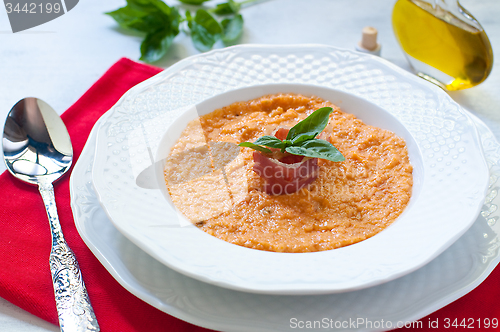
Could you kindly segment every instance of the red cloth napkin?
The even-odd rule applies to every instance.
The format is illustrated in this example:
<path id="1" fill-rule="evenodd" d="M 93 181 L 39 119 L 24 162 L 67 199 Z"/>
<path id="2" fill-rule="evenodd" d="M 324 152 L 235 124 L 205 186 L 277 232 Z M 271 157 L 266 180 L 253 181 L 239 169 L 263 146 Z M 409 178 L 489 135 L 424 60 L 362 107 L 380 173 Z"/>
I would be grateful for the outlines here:
<path id="1" fill-rule="evenodd" d="M 0 177 L 0 218 L 1 222 L 0 241 L 0 296 L 39 317 L 57 325 L 57 316 L 48 261 L 50 249 L 50 233 L 43 204 L 36 187 L 25 184 L 5 172 Z M 204 329 L 179 320 L 154 308 L 132 295 L 118 284 L 94 256 L 81 239 L 75 227 L 70 206 L 69 185 L 69 176 L 65 176 L 55 184 L 56 202 L 65 238 L 77 257 L 102 332 L 155 331 L 205 331 Z M 71 107 L 62 116 L 72 139 L 75 157 L 79 156 L 94 124 L 102 114 L 112 107 L 125 92 L 135 85 L 158 73 L 161 69 L 137 63 L 127 59 L 121 59 L 115 64 Z M 412 329 L 420 331 L 461 330 L 460 323 L 465 320 L 466 325 L 479 330 L 484 330 L 486 319 L 500 319 L 500 307 L 498 303 L 500 296 L 500 269 L 497 268 L 481 285 L 467 295 L 451 304 L 414 324 Z M 456 318 L 457 328 L 452 326 Z"/>

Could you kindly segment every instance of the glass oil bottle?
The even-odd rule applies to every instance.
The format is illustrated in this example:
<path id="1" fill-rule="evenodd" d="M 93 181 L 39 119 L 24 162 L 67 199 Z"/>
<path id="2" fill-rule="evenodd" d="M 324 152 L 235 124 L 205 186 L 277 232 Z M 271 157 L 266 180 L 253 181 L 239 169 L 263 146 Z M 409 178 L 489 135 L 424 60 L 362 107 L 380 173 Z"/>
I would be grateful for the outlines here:
<path id="1" fill-rule="evenodd" d="M 416 74 L 448 90 L 457 90 L 469 88 L 478 85 L 486 79 L 492 69 L 493 61 L 493 55 L 491 45 L 484 30 L 476 19 L 455 0 L 398 0 L 393 8 L 392 19 L 394 33 L 412 68 Z"/>

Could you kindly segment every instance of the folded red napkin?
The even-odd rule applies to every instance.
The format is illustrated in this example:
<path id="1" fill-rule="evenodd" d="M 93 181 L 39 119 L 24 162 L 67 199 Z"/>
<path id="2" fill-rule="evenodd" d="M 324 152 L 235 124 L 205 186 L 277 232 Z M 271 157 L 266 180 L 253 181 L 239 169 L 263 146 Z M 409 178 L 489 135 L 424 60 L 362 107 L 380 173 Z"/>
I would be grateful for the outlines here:
<path id="1" fill-rule="evenodd" d="M 0 217 L 2 230 L 0 232 L 0 296 L 20 307 L 52 323 L 57 324 L 57 316 L 48 261 L 50 249 L 50 235 L 45 209 L 36 187 L 25 184 L 5 172 L 0 177 Z M 65 176 L 55 184 L 56 201 L 60 219 L 66 240 L 77 256 L 94 309 L 102 331 L 118 332 L 137 331 L 203 331 L 204 329 L 179 320 L 154 308 L 132 295 L 118 284 L 94 256 L 81 239 L 75 227 L 70 206 L 69 185 L 69 176 Z M 115 64 L 71 107 L 62 116 L 72 139 L 75 157 L 79 156 L 94 124 L 102 114 L 112 107 L 128 89 L 158 73 L 161 69 L 137 63 L 127 59 L 121 59 Z M 433 331 L 446 329 L 448 318 L 450 330 L 463 329 L 459 326 L 463 319 L 472 327 L 482 331 L 485 319 L 500 318 L 500 307 L 497 303 L 500 296 L 500 269 L 496 268 L 487 280 L 469 294 L 420 321 L 418 325 L 414 324 L 414 329 L 420 331 L 426 330 Z M 452 325 L 456 318 L 458 328 Z"/>

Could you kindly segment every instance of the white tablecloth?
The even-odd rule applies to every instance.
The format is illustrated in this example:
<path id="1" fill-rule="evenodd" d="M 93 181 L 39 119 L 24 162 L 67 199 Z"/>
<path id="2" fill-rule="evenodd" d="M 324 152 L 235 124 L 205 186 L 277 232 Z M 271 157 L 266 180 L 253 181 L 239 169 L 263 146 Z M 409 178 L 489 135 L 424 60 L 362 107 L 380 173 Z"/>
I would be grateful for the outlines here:
<path id="1" fill-rule="evenodd" d="M 111 18 L 103 13 L 125 5 L 125 0 L 81 0 L 76 7 L 66 14 L 50 22 L 23 32 L 12 34 L 5 9 L 0 8 L 0 122 L 6 117 L 11 107 L 20 99 L 27 96 L 35 96 L 43 99 L 61 113 L 74 103 L 112 64 L 123 56 L 136 60 L 140 57 L 139 47 L 142 37 L 133 33 L 124 33 Z M 382 45 L 382 57 L 405 69 L 409 68 L 392 32 L 391 13 L 395 0 L 267 0 L 242 9 L 245 31 L 239 43 L 283 44 L 320 43 L 353 50 L 361 37 L 361 29 L 368 25 L 376 27 L 379 31 L 379 41 Z M 449 93 L 454 99 L 485 122 L 500 140 L 500 66 L 496 63 L 489 78 L 479 86 L 467 90 Z M 58 327 L 45 322 L 0 298 L 0 331 L 59 331 Z M 500 54 L 500 2 L 496 0 L 462 0 L 462 4 L 480 21 L 489 36 L 495 56 Z M 187 36 L 181 33 L 164 59 L 154 65 L 166 68 L 181 59 L 198 53 Z M 166 0 L 169 5 L 178 4 L 177 0 Z M 0 171 L 6 170 L 1 162 Z M 215 0 L 206 4 L 222 2 Z M 216 44 L 217 49 L 223 45 Z"/>

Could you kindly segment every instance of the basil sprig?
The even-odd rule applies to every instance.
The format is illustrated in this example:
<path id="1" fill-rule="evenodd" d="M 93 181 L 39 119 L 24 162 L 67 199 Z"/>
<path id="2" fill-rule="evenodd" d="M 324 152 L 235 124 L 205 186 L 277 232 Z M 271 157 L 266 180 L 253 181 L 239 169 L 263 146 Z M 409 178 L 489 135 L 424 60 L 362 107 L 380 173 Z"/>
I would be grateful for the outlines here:
<path id="1" fill-rule="evenodd" d="M 201 52 L 209 51 L 219 39 L 226 45 L 230 45 L 236 42 L 243 32 L 243 17 L 239 13 L 240 8 L 258 0 L 247 0 L 240 2 L 232 0 L 218 4 L 213 8 L 199 8 L 193 16 L 188 9 L 182 16 L 177 7 L 169 6 L 161 0 L 127 0 L 127 5 L 114 11 L 104 13 L 110 16 L 123 28 L 136 31 L 141 33 L 145 33 L 145 37 L 141 44 L 141 56 L 140 60 L 151 63 L 159 60 L 166 54 L 174 39 L 179 34 L 182 22 L 187 22 L 187 28 L 190 32 L 194 47 Z M 182 3 L 192 6 L 202 6 L 207 0 L 178 0 Z M 217 20 L 213 15 L 226 17 L 221 21 Z"/>
<path id="2" fill-rule="evenodd" d="M 198 9 L 194 17 L 192 17 L 190 11 L 186 11 L 186 18 L 188 22 L 188 26 L 191 32 L 191 37 L 194 45 L 199 51 L 204 52 L 209 51 L 213 46 L 221 37 L 223 31 L 221 26 L 217 20 L 209 13 L 203 9 Z"/>
<path id="3" fill-rule="evenodd" d="M 127 0 L 127 5 L 114 11 L 105 13 L 110 16 L 123 28 L 147 34 L 146 35 L 140 46 L 141 54 L 140 60 L 147 62 L 153 62 L 159 60 L 166 53 L 175 37 L 179 32 L 179 26 L 181 19 L 179 12 L 175 7 L 171 7 L 160 0 Z"/>
<path id="4" fill-rule="evenodd" d="M 329 117 L 333 110 L 331 107 L 324 107 L 317 110 L 305 119 L 298 123 L 290 129 L 285 140 L 281 140 L 273 136 L 267 135 L 259 138 L 254 142 L 242 142 L 238 146 L 248 147 L 261 152 L 268 153 L 272 152 L 269 148 L 276 148 L 294 155 L 298 155 L 307 157 L 324 159 L 336 162 L 345 161 L 344 157 L 337 148 L 327 141 L 314 138 L 325 129 L 328 123 Z"/>

